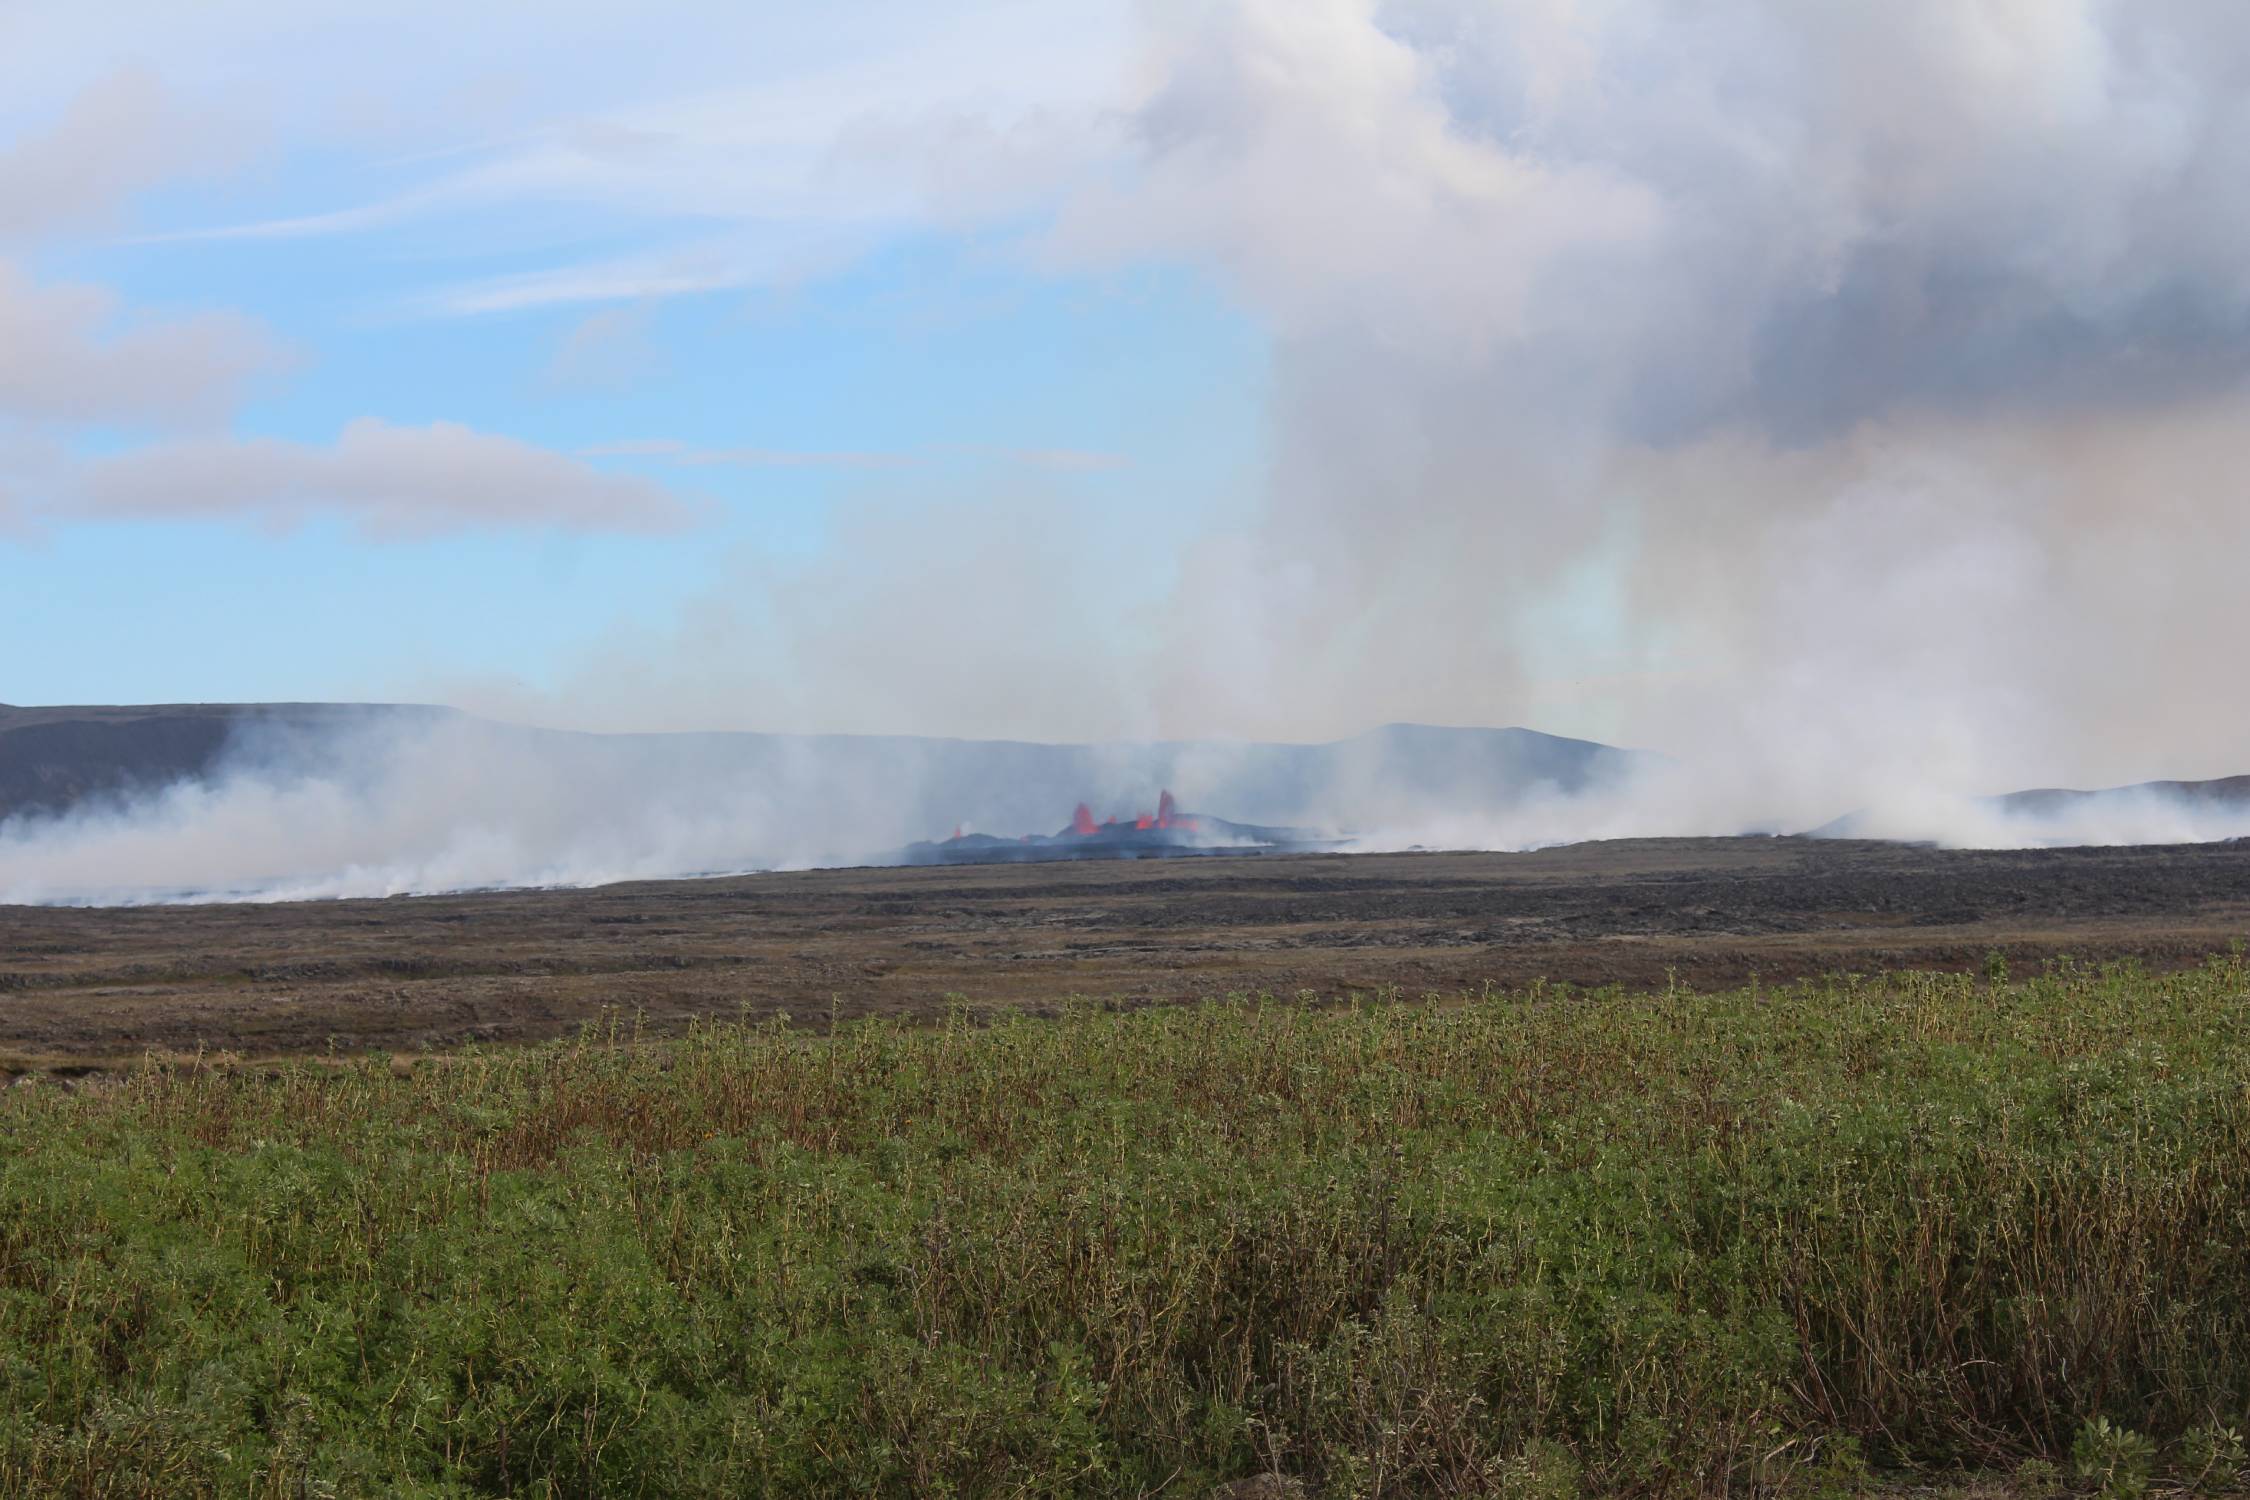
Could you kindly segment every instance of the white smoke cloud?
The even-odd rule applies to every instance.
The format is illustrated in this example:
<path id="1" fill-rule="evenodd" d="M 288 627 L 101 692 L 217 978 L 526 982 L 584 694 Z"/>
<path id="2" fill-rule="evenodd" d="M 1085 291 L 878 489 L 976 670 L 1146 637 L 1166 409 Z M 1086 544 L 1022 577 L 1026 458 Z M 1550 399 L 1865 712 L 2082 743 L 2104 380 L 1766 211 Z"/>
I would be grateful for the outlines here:
<path id="1" fill-rule="evenodd" d="M 2250 165 L 2250 14 L 2205 4 L 1804 5 L 1748 0 L 1711 7 L 1241 2 L 1156 10 L 1149 97 L 1133 116 L 1138 164 L 1067 198 L 1043 251 L 1065 266 L 1163 255 L 1211 267 L 1276 330 L 1274 460 L 1256 527 L 1216 549 L 1198 542 L 1173 609 L 1164 702 L 1247 733 L 1319 735 L 1378 718 L 1507 721 L 1583 679 L 1631 682 L 1631 695 L 1545 722 L 1735 764 L 1779 801 L 1857 797 L 1909 777 L 1955 796 L 2040 779 L 2231 773 L 2250 740 L 2250 698 L 2222 691 L 2250 622 L 2250 595 L 2224 578 L 2246 531 L 2234 476 L 2250 458 L 2239 395 L 2250 376 L 2250 217 L 2226 185 Z"/>
<path id="2" fill-rule="evenodd" d="M 1429 61 L 1353 0 L 1248 0 L 1240 4 L 1165 9 L 1155 42 L 1159 85 L 1134 117 L 1137 171 L 1071 192 L 1050 235 L 1048 251 L 1066 264 L 1183 256 L 1217 268 L 1290 334 L 1335 329 L 1473 364 L 1528 334 L 1540 315 L 1533 302 L 1558 262 L 1616 254 L 1653 241 L 1661 226 L 1661 197 L 1600 158 L 1513 150 L 1465 130 L 1435 88 Z"/>
<path id="3" fill-rule="evenodd" d="M 136 902 L 372 896 L 510 886 L 577 885 L 844 861 L 898 846 L 929 831 L 908 821 L 914 810 L 911 758 L 876 756 L 894 773 L 855 799 L 853 785 L 815 745 L 777 740 L 747 746 L 694 739 L 601 738 L 534 732 L 460 717 L 370 710 L 364 715 L 306 725 L 283 718 L 246 720 L 207 775 L 53 814 L 26 813 L 0 823 L 0 902 Z"/>
<path id="4" fill-rule="evenodd" d="M 2233 9 L 2196 3 L 1957 4 L 1936 0 L 1809 7 L 1767 0 L 1685 9 L 1651 0 L 1595 6 L 1242 0 L 1155 11 L 1152 91 L 1134 116 L 1139 169 L 1071 196 L 1052 236 L 1062 256 L 1171 254 L 1216 266 L 1288 333 L 1369 339 L 1415 353 L 1528 362 L 1532 385 L 1563 385 L 1572 401 L 1664 427 L 1749 414 L 1774 427 L 1870 416 L 1889 402 L 1987 385 L 2004 398 L 2038 386 L 2043 358 L 2124 353 L 2091 340 L 2197 342 L 2180 302 L 2239 323 L 2250 289 L 2239 255 L 2250 220 L 2225 186 L 2250 162 L 2250 135 L 2236 85 L 2250 72 L 2250 19 Z"/>

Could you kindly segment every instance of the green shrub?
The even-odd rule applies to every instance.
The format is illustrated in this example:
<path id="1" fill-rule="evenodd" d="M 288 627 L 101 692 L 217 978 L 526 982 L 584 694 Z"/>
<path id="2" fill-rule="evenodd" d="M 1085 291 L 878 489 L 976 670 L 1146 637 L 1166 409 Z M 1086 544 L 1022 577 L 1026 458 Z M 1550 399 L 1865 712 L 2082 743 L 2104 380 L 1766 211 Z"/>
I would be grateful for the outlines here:
<path id="1" fill-rule="evenodd" d="M 2078 1478 L 2106 1500 L 2137 1500 L 2148 1490 L 2156 1452 L 2154 1442 L 2128 1429 L 2113 1426 L 2106 1417 L 2095 1417 L 2080 1428 L 2071 1449 L 2072 1464 Z"/>
<path id="2" fill-rule="evenodd" d="M 2243 1490 L 2250 1459 L 2242 1433 L 2233 1427 L 2217 1423 L 2203 1423 L 2189 1430 L 2180 1441 L 2178 1474 L 2189 1489 L 2198 1494 L 2221 1495 L 2237 1493 Z"/>
<path id="3" fill-rule="evenodd" d="M 35 1085 L 0 1100 L 0 1494 L 553 1496 L 1198 1494 L 1247 1475 L 1280 1474 L 1318 1495 L 1861 1494 L 1898 1469 L 2014 1469 L 2024 1496 L 2060 1487 L 2056 1459 L 2102 1494 L 2238 1483 L 2241 1441 L 2210 1415 L 2250 1411 L 2250 982 L 2239 954 L 2180 975 L 2070 966 L 2019 978 L 1905 974 L 1720 994 L 1536 992 L 1325 1009 L 1264 1001 L 990 1024 L 706 1027 L 672 1044 L 605 1039 L 388 1066 L 306 1064 L 224 1073 L 155 1067 L 78 1094 Z"/>

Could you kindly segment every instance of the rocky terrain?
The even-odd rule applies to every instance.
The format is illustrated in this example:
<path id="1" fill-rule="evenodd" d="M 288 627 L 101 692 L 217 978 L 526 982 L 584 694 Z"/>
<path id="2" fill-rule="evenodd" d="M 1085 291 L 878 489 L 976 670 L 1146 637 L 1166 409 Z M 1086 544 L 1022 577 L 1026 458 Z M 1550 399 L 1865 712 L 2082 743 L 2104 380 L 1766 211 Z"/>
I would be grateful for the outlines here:
<path id="1" fill-rule="evenodd" d="M 2021 967 L 2058 956 L 2188 963 L 2250 935 L 2250 844 L 1956 853 L 1876 843 L 1757 838 L 1596 843 L 1523 854 L 1291 855 L 1147 862 L 836 870 L 567 890 L 323 902 L 98 909 L 0 907 L 0 1043 L 13 1067 L 104 1067 L 148 1049 L 266 1055 L 375 1048 L 419 1050 L 548 1036 L 603 1020 L 672 1030 L 699 1016 L 931 1017 L 953 1004 L 1050 1009 L 1070 1002 L 1139 1005 L 1250 991 L 1325 997 L 1380 990 L 1447 993 L 1532 983 L 1714 986 L 1838 970 L 1979 966 L 1996 950 Z"/>

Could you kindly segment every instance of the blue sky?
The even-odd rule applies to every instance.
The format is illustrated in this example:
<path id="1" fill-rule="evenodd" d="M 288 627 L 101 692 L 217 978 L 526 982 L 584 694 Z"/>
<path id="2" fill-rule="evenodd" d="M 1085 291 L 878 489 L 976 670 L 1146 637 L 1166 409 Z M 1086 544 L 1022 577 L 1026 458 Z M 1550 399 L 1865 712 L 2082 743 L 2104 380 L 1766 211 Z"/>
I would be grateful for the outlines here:
<path id="1" fill-rule="evenodd" d="M 683 604 L 723 588 L 730 570 L 813 558 L 833 545 L 833 508 L 877 496 L 942 510 L 987 490 L 1035 483 L 1045 505 L 1126 519 L 1155 538 L 1187 531 L 1240 501 L 1259 463 L 1267 342 L 1257 323 L 1192 266 L 1154 262 L 1073 269 L 1037 263 L 1038 204 L 1012 203 L 946 224 L 890 188 L 821 187 L 822 158 L 862 105 L 844 87 L 822 118 L 821 70 L 880 71 L 898 57 L 848 24 L 808 28 L 778 9 L 710 27 L 783 59 L 763 81 L 704 77 L 676 56 L 564 104 L 556 82 L 588 64 L 612 29 L 600 16 L 562 14 L 553 71 L 527 71 L 504 44 L 528 33 L 501 26 L 483 55 L 453 62 L 456 115 L 373 129 L 272 90 L 238 108 L 226 49 L 204 39 L 171 68 L 97 33 L 47 41 L 81 53 L 79 89 L 48 78 L 46 103 L 12 119 L 19 161 L 109 89 L 133 96 L 115 133 L 213 130 L 213 156 L 144 173 L 87 216 L 9 245 L 39 287 L 98 286 L 115 306 L 88 338 L 202 314 L 250 322 L 270 355 L 211 429 L 230 444 L 276 439 L 318 450 L 364 418 L 411 429 L 446 422 L 531 445 L 601 474 L 636 477 L 684 502 L 693 521 L 648 535 L 628 526 L 496 523 L 469 508 L 407 534 L 370 536 L 365 516 L 306 494 L 276 511 L 165 516 L 162 501 L 89 517 L 17 483 L 17 528 L 0 541 L 0 698 L 15 702 L 394 697 L 490 690 L 552 693 L 603 639 L 671 630 Z M 462 181 L 480 171 L 496 177 L 598 119 L 757 112 L 767 95 L 796 93 L 817 106 L 724 196 L 787 199 L 771 215 L 697 202 L 704 189 L 551 182 L 520 190 Z M 660 273 L 585 294 L 532 292 L 515 305 L 471 305 L 484 291 L 636 260 L 705 260 L 713 286 L 681 289 Z M 348 65 L 349 32 L 255 44 L 342 83 L 446 92 L 391 60 Z M 40 435 L 83 459 L 177 435 L 99 418 Z M 971 78 L 960 96 L 1005 118 L 1038 102 L 992 95 Z M 431 16 L 365 26 L 391 49 Z M 145 151 L 93 138 L 82 150 Z M 929 109 L 956 97 L 935 79 Z"/>
<path id="2" fill-rule="evenodd" d="M 739 574 L 814 565 L 835 549 L 838 505 L 970 513 L 999 492 L 1087 520 L 1086 538 L 1151 537 L 1138 581 L 1151 601 L 1172 583 L 1165 543 L 1243 504 L 1260 463 L 1267 335 L 1208 275 L 1162 256 L 1067 267 L 1037 253 L 1052 211 L 1032 178 L 964 209 L 934 202 L 910 140 L 935 122 L 1025 139 L 970 150 L 999 182 L 1041 149 L 1042 113 L 1066 104 L 1081 131 L 1127 51 L 1097 45 L 1114 18 L 999 3 L 940 20 L 899 5 L 811 19 L 788 7 L 658 7 L 633 27 L 599 7 L 500 8 L 463 23 L 435 8 L 334 8 L 317 24 L 258 5 L 217 5 L 195 25 L 156 7 L 120 10 L 106 25 L 11 13 L 14 111 L 0 114 L 0 182 L 24 199 L 4 253 L 31 314 L 79 294 L 103 299 L 55 357 L 94 359 L 132 332 L 220 319 L 164 366 L 171 391 L 58 419 L 0 413 L 0 433 L 38 458 L 0 476 L 0 699 L 21 702 L 498 695 L 540 713 L 604 641 L 660 639 Z M 409 440 L 436 424 L 518 446 L 494 457 L 505 506 L 465 492 L 412 503 L 408 524 L 350 468 L 339 434 L 368 421 Z M 543 514 L 529 448 L 591 487 L 605 477 L 641 484 Z M 86 464 L 156 451 L 124 502 L 85 499 Z M 213 477 L 192 502 L 172 479 L 190 442 Z M 682 718 L 739 722 L 736 705 L 706 702 Z M 657 497 L 681 514 L 656 525 L 630 512 Z M 169 410 L 219 390 L 188 422 Z"/>
<path id="3" fill-rule="evenodd" d="M 370 543 L 348 522 L 317 517 L 278 530 L 249 521 L 166 523 L 137 519 L 60 527 L 15 548 L 1 618 L 10 639 L 41 643 L 9 666 L 9 702 L 388 697 L 460 674 L 548 687 L 591 642 L 621 625 L 666 625 L 680 601 L 717 587 L 722 560 L 739 549 L 787 557 L 823 547 L 829 509 L 841 494 L 926 491 L 939 506 L 958 488 L 1035 473 L 1057 503 L 1133 515 L 1156 537 L 1195 524 L 1256 461 L 1264 352 L 1258 330 L 1190 271 L 1163 269 L 1061 277 L 1010 264 L 1007 247 L 909 233 L 803 286 L 756 294 L 733 289 L 617 305 L 612 316 L 575 306 L 442 317 L 397 310 L 444 271 L 357 243 L 100 244 L 72 258 L 69 275 L 96 277 L 138 307 L 184 308 L 210 303 L 251 311 L 289 345 L 296 368 L 265 380 L 236 418 L 237 433 L 323 443 L 352 418 L 464 422 L 658 482 L 708 504 L 692 530 L 652 537 L 469 527 L 426 538 Z"/>

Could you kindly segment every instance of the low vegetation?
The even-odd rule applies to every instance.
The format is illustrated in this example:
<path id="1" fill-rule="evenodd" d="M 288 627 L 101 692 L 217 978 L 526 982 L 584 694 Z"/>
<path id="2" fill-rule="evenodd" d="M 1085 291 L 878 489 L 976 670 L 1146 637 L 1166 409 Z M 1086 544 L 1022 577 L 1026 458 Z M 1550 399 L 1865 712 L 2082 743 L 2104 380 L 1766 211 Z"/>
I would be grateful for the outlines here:
<path id="1" fill-rule="evenodd" d="M 35 1082 L 0 1106 L 0 1494 L 1201 1495 L 1245 1475 L 1284 1474 L 1311 1495 L 1847 1493 L 1982 1473 L 2025 1495 L 2235 1487 L 2250 1417 L 2250 975 L 2239 953 L 2172 976 L 2059 965 L 2038 976 L 1902 974 L 1711 994 L 1550 991 L 1320 1009 L 1280 1001 L 925 1026 L 716 1025 L 661 1044 L 609 1034 L 519 1051 L 246 1070 L 164 1063 L 77 1092 Z"/>

